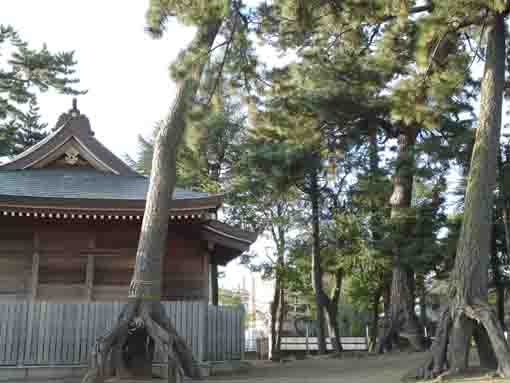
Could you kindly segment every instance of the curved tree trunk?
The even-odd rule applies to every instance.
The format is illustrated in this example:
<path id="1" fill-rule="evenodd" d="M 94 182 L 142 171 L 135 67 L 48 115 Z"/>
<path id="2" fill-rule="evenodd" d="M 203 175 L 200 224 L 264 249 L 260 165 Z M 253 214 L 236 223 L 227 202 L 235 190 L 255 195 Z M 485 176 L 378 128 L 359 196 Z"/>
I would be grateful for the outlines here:
<path id="1" fill-rule="evenodd" d="M 177 81 L 177 93 L 168 117 L 158 133 L 155 143 L 149 189 L 136 257 L 135 268 L 129 290 L 129 301 L 112 332 L 98 340 L 92 366 L 83 382 L 103 382 L 104 378 L 112 374 L 128 377 L 132 376 L 150 378 L 152 374 L 152 359 L 156 345 L 166 352 L 169 362 L 180 375 L 181 368 L 187 376 L 198 377 L 200 372 L 194 366 L 191 352 L 183 339 L 179 337 L 166 315 L 160 302 L 161 294 L 161 276 L 162 262 L 166 249 L 170 205 L 176 181 L 176 162 L 177 150 L 185 129 L 185 116 L 198 91 L 201 75 L 207 60 L 207 53 L 211 48 L 221 25 L 220 19 L 198 28 L 197 34 L 187 51 L 202 53 L 203 60 L 195 60 L 186 77 Z"/>
<path id="2" fill-rule="evenodd" d="M 498 256 L 498 252 L 496 240 L 497 231 L 496 230 L 496 224 L 493 224 L 492 227 L 491 248 L 490 257 L 490 266 L 492 271 L 493 279 L 493 284 L 496 294 L 496 309 L 497 317 L 504 331 L 505 329 L 505 312 L 504 305 L 505 301 L 504 286 L 502 282 L 502 277 L 500 267 L 500 260 Z M 494 217 L 494 221 L 498 220 L 497 214 L 499 211 L 495 210 L 496 217 Z"/>
<path id="3" fill-rule="evenodd" d="M 286 310 L 285 293 L 285 289 L 282 285 L 282 287 L 280 290 L 280 305 L 278 315 L 278 324 L 277 337 L 276 348 L 278 352 L 279 357 L 281 357 L 281 347 L 283 331 L 283 324 L 285 320 L 286 316 Z"/>
<path id="4" fill-rule="evenodd" d="M 395 227 L 395 232 L 393 242 L 393 259 L 391 293 L 391 307 L 389 315 L 386 319 L 385 332 L 379 341 L 376 350 L 379 354 L 391 347 L 391 342 L 400 336 L 407 338 L 411 346 L 415 350 L 420 351 L 424 349 L 424 342 L 422 330 L 414 311 L 414 291 L 415 285 L 413 269 L 407 265 L 403 253 L 406 242 L 409 236 L 411 227 L 409 213 L 411 206 L 414 170 L 414 148 L 416 137 L 416 130 L 409 127 L 399 134 L 398 141 L 398 160 L 396 173 L 393 179 L 393 193 L 390 200 L 392 206 L 391 219 Z"/>
<path id="5" fill-rule="evenodd" d="M 271 227 L 272 236 L 277 248 L 277 257 L 275 267 L 275 288 L 273 298 L 273 302 L 271 305 L 271 359 L 275 361 L 279 361 L 281 356 L 281 340 L 283 328 L 283 324 L 286 317 L 284 271 L 286 266 L 285 262 L 286 240 L 286 234 L 285 227 L 282 223 L 284 220 L 284 209 L 282 204 L 278 203 L 276 207 L 277 221 L 276 225 Z"/>
<path id="6" fill-rule="evenodd" d="M 335 272 L 335 286 L 328 303 L 326 307 L 328 316 L 329 326 L 333 333 L 333 337 L 329 336 L 332 340 L 333 347 L 336 353 L 339 353 L 343 351 L 341 343 L 341 338 L 340 329 L 338 321 L 338 316 L 339 302 L 340 298 L 343 279 L 343 271 L 340 269 Z"/>
<path id="7" fill-rule="evenodd" d="M 317 310 L 318 334 L 318 354 L 324 354 L 327 352 L 326 343 L 326 333 L 325 310 L 328 304 L 328 298 L 324 291 L 323 284 L 323 274 L 320 253 L 320 196 L 317 173 L 314 173 L 311 177 L 310 195 L 312 208 L 312 280 Z"/>
<path id="8" fill-rule="evenodd" d="M 373 352 L 376 346 L 379 329 L 379 311 L 381 295 L 381 290 L 376 290 L 372 298 L 371 303 L 371 319 L 369 335 L 369 340 L 368 351 Z"/>
<path id="9" fill-rule="evenodd" d="M 449 304 L 444 310 L 430 359 L 418 373 L 419 377 L 433 377 L 448 369 L 448 373 L 460 373 L 467 368 L 471 337 L 475 337 L 482 367 L 494 367 L 496 358 L 499 373 L 504 376 L 510 376 L 510 349 L 504 337 L 503 329 L 488 303 L 488 273 L 491 242 L 493 203 L 493 192 L 496 180 L 497 158 L 501 125 L 503 88 L 505 75 L 505 24 L 504 15 L 498 14 L 489 20 L 485 67 L 482 83 L 480 109 L 480 125 L 477 131 L 466 191 L 464 217 L 453 271 L 450 279 Z"/>
<path id="10" fill-rule="evenodd" d="M 281 305 L 281 299 L 282 295 L 281 288 L 281 279 L 277 273 L 275 280 L 275 285 L 273 297 L 273 301 L 271 303 L 271 320 L 270 324 L 271 340 L 271 360 L 278 361 L 280 357 L 280 351 L 278 345 L 279 331 L 278 322 L 279 312 Z"/>

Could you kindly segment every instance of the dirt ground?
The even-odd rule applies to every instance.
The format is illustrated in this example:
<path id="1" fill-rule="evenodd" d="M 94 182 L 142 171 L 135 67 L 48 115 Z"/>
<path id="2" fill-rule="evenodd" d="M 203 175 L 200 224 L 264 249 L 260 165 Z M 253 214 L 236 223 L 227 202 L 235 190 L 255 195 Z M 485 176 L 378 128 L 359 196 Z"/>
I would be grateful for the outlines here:
<path id="1" fill-rule="evenodd" d="M 326 359 L 311 359 L 280 363 L 260 362 L 256 364 L 246 372 L 235 376 L 210 378 L 205 381 L 216 382 L 234 383 L 331 383 L 398 383 L 404 375 L 413 368 L 417 368 L 424 360 L 427 354 L 421 353 L 412 353 L 378 356 L 370 356 L 362 358 Z"/>
<path id="2" fill-rule="evenodd" d="M 360 358 L 354 357 L 348 357 L 341 359 L 314 359 L 300 360 L 283 363 L 259 362 L 251 362 L 252 367 L 243 372 L 232 376 L 212 377 L 199 381 L 203 383 L 329 383 L 399 383 L 404 375 L 410 371 L 419 367 L 427 357 L 426 353 L 400 353 L 380 356 L 369 356 Z M 448 383 L 510 383 L 510 379 L 495 380 L 484 376 L 476 379 L 473 375 L 466 379 L 453 379 Z M 33 383 L 78 383 L 79 380 L 65 380 L 43 381 L 39 380 L 29 381 Z M 165 382 L 159 379 L 152 382 Z M 121 383 L 129 383 L 127 380 Z M 185 382 L 192 382 L 186 379 Z"/>

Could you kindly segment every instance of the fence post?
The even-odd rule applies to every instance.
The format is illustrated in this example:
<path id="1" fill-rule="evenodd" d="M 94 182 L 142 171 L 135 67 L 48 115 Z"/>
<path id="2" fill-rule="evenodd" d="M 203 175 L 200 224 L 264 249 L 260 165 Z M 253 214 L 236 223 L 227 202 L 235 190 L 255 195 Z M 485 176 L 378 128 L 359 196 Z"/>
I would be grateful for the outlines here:
<path id="1" fill-rule="evenodd" d="M 306 350 L 306 354 L 309 355 L 309 323 L 306 323 L 305 332 L 305 338 Z"/>
<path id="2" fill-rule="evenodd" d="M 241 360 L 245 360 L 245 333 L 247 321 L 246 320 L 246 314 L 244 308 L 244 307 L 241 303 L 240 308 L 240 322 L 239 326 L 240 330 L 240 336 L 241 356 Z"/>
<path id="3" fill-rule="evenodd" d="M 26 301 L 23 301 L 20 305 L 20 309 L 17 326 L 16 327 L 17 332 L 16 337 L 18 340 L 18 348 L 16 352 L 16 362 L 17 366 L 23 366 L 24 364 L 27 343 L 29 320 L 29 308 Z"/>
<path id="4" fill-rule="evenodd" d="M 200 324 L 199 329 L 200 327 L 199 342 L 199 352 L 198 358 L 199 362 L 204 362 L 206 359 L 208 344 L 208 302 L 203 300 L 200 305 L 200 319 L 199 317 Z"/>
<path id="5" fill-rule="evenodd" d="M 365 330 L 365 343 L 367 351 L 369 351 L 370 345 L 370 338 L 369 327 L 367 324 Z"/>

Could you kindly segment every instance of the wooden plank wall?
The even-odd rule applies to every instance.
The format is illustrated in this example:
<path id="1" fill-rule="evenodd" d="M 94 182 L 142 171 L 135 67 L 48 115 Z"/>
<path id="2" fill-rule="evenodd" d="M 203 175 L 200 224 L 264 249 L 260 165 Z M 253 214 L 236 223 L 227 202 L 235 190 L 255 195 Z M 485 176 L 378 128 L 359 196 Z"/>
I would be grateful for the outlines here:
<path id="1" fill-rule="evenodd" d="M 121 300 L 125 297 L 133 272 L 140 225 L 138 222 L 123 222 L 53 221 L 49 219 L 41 219 L 35 220 L 28 217 L 6 217 L 0 216 L 0 296 L 4 297 L 76 302 Z M 203 300 L 208 298 L 208 267 L 206 255 L 203 250 L 204 244 L 200 236 L 199 225 L 182 223 L 170 225 L 167 252 L 163 264 L 163 281 L 162 296 L 164 300 Z"/>
<path id="2" fill-rule="evenodd" d="M 44 302 L 14 302 L 0 303 L 0 366 L 22 365 L 30 366 L 83 365 L 88 363 L 92 347 L 96 339 L 112 328 L 114 321 L 120 312 L 123 304 L 119 302 L 83 303 L 59 303 L 42 301 Z M 208 306 L 205 302 L 164 302 L 166 311 L 179 334 L 184 337 L 198 361 L 211 361 L 241 359 L 244 339 L 243 314 L 240 309 Z M 158 350 L 156 361 L 164 361 Z"/>

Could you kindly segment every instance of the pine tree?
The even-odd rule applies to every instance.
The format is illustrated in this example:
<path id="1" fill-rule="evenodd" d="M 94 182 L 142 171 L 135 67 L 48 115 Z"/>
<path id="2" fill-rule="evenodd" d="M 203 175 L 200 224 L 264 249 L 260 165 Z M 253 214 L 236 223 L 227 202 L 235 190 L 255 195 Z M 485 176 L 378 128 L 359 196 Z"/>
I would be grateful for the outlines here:
<path id="1" fill-rule="evenodd" d="M 48 132 L 44 132 L 47 126 L 47 123 L 41 123 L 40 120 L 39 108 L 34 98 L 34 100 L 29 101 L 29 110 L 21 117 L 19 121 L 14 120 L 10 122 L 14 127 L 15 132 L 16 130 L 16 135 L 15 139 L 16 143 L 13 149 L 13 154 L 18 154 L 26 150 L 46 137 Z"/>
<path id="2" fill-rule="evenodd" d="M 151 378 L 152 362 L 155 344 L 165 350 L 176 374 L 172 379 L 177 379 L 182 369 L 187 376 L 200 377 L 200 371 L 194 366 L 191 352 L 183 340 L 176 332 L 165 314 L 160 301 L 161 293 L 161 262 L 165 253 L 169 219 L 168 212 L 177 179 L 177 161 L 178 151 L 188 123 L 187 119 L 194 103 L 200 99 L 202 80 L 210 55 L 215 49 L 215 42 L 221 34 L 227 33 L 231 45 L 245 46 L 247 41 L 244 26 L 240 21 L 243 17 L 239 3 L 225 0 L 201 1 L 151 0 L 147 16 L 149 31 L 155 37 L 161 36 L 169 19 L 174 17 L 179 21 L 197 28 L 194 39 L 173 64 L 171 73 L 176 85 L 176 96 L 167 116 L 159 128 L 155 141 L 147 200 L 137 252 L 134 271 L 128 294 L 129 301 L 110 334 L 98 341 L 99 352 L 96 358 L 99 368 L 90 369 L 84 381 L 103 381 L 106 373 L 112 370 L 104 368 L 111 354 L 134 353 L 141 356 L 136 358 L 136 365 L 125 362 L 131 358 L 116 358 L 112 367 L 121 368 L 129 374 Z M 225 49 L 223 56 L 225 60 L 230 59 L 230 50 Z M 123 349 L 126 342 L 130 344 L 129 350 Z"/>
<path id="3" fill-rule="evenodd" d="M 37 142 L 44 137 L 43 131 L 46 125 L 38 121 L 40 117 L 37 105 L 37 95 L 51 89 L 64 94 L 79 94 L 84 93 L 73 88 L 79 82 L 75 75 L 75 65 L 74 52 L 51 53 L 46 46 L 38 50 L 31 49 L 15 30 L 12 26 L 0 25 L 0 49 L 6 53 L 6 65 L 0 69 L 0 156 L 10 156 L 16 154 Z"/>

